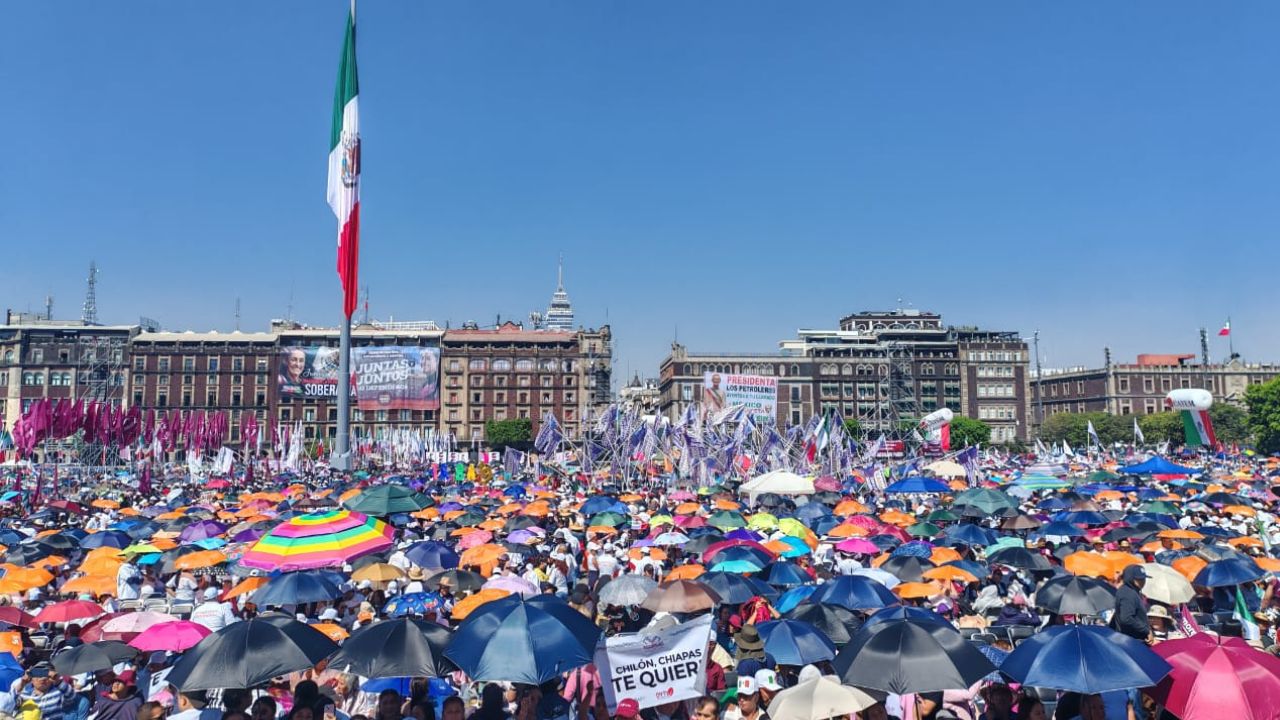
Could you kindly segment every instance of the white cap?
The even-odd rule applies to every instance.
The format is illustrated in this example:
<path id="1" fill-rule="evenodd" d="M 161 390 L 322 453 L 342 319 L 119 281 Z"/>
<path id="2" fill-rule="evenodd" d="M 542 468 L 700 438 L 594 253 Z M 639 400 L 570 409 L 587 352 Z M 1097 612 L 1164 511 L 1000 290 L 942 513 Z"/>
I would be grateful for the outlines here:
<path id="1" fill-rule="evenodd" d="M 330 621 L 337 620 L 339 616 L 337 611 L 334 607 L 329 607 L 322 611 L 319 617 L 320 621 Z"/>
<path id="2" fill-rule="evenodd" d="M 775 671 L 770 669 L 760 669 L 755 674 L 754 679 L 756 683 L 760 688 L 771 691 L 776 691 L 782 689 L 782 686 L 778 683 Z"/>
<path id="3" fill-rule="evenodd" d="M 204 592 L 203 596 L 205 600 L 213 600 L 218 598 L 219 592 L 218 588 L 212 587 L 208 587 Z"/>
<path id="4" fill-rule="evenodd" d="M 737 681 L 737 695 L 754 695 L 758 690 L 758 686 L 754 677 L 747 676 L 745 677 L 739 677 Z"/>

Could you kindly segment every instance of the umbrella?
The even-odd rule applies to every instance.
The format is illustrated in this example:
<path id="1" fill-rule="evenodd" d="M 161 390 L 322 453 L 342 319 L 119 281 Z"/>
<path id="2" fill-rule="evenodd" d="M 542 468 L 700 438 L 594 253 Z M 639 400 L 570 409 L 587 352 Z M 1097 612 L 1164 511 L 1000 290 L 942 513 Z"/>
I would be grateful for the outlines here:
<path id="1" fill-rule="evenodd" d="M 182 691 L 227 688 L 252 688 L 266 683 L 275 677 L 313 667 L 336 651 L 339 647 L 323 633 L 305 624 L 280 614 L 266 614 L 253 619 L 234 623 L 210 635 L 181 656 L 168 675 L 167 681 Z"/>
<path id="2" fill-rule="evenodd" d="M 1104 627 L 1072 624 L 1049 627 L 1022 641 L 1001 665 L 1001 671 L 1009 677 L 1025 685 L 1091 694 L 1152 686 L 1171 671 L 1171 665 L 1139 641 Z"/>
<path id="3" fill-rule="evenodd" d="M 1089 577 L 1068 575 L 1054 578 L 1046 582 L 1035 594 L 1037 607 L 1062 615 L 1101 615 L 1106 611 L 1115 608 L 1115 591 L 1108 583 Z"/>
<path id="4" fill-rule="evenodd" d="M 784 619 L 763 622 L 757 625 L 757 629 L 764 642 L 766 654 L 773 658 L 777 664 L 800 666 L 832 660 L 836 654 L 835 647 L 830 639 L 809 623 L 793 619 Z"/>
<path id="5" fill-rule="evenodd" d="M 1146 563 L 1142 566 L 1146 575 L 1146 580 L 1141 590 L 1142 594 L 1150 599 L 1170 605 L 1175 605 L 1189 602 L 1196 596 L 1193 586 L 1181 573 L 1169 566 L 1155 563 Z"/>
<path id="6" fill-rule="evenodd" d="M 129 641 L 129 645 L 142 651 L 151 652 L 159 651 L 182 652 L 195 646 L 212 632 L 206 627 L 198 623 L 180 620 L 153 625 Z"/>
<path id="7" fill-rule="evenodd" d="M 947 619 L 933 611 L 925 608 L 898 605 L 884 608 L 873 613 L 867 617 L 863 627 L 889 621 L 907 619 L 925 623 L 939 624 L 949 628 L 953 628 L 952 624 Z"/>
<path id="8" fill-rule="evenodd" d="M 1172 666 L 1172 672 L 1154 688 L 1145 691 L 1175 715 L 1182 718 L 1227 717 L 1243 720 L 1274 720 L 1280 717 L 1280 659 L 1251 647 L 1243 639 L 1198 633 L 1190 638 L 1165 641 L 1154 646 L 1153 650 Z"/>
<path id="9" fill-rule="evenodd" d="M 148 611 L 126 613 L 112 617 L 102 622 L 101 629 L 104 633 L 135 634 L 141 633 L 156 625 L 177 622 L 178 618 L 166 614 Z"/>
<path id="10" fill-rule="evenodd" d="M 741 604 L 760 594 L 756 586 L 749 579 L 738 573 L 718 571 L 712 571 L 703 574 L 696 578 L 698 582 L 714 590 L 719 597 L 720 602 L 730 604 Z"/>
<path id="11" fill-rule="evenodd" d="M 1234 556 L 1208 563 L 1195 577 L 1193 584 L 1208 587 L 1216 587 L 1236 585 L 1251 582 L 1263 576 L 1264 572 L 1252 559 L 1245 556 Z"/>
<path id="12" fill-rule="evenodd" d="M 612 605 L 621 607 L 638 605 L 645 601 L 651 591 L 657 587 L 657 582 L 643 575 L 628 574 L 612 579 L 599 590 L 599 600 L 602 605 Z"/>
<path id="13" fill-rule="evenodd" d="M 836 673 L 844 684 L 902 694 L 967 688 L 994 670 L 992 663 L 952 628 L 938 624 L 908 619 L 884 621 L 860 630 L 835 658 L 833 665 Z"/>
<path id="14" fill-rule="evenodd" d="M 87 549 L 93 549 L 101 547 L 110 547 L 122 549 L 132 544 L 133 540 L 131 536 L 124 532 L 107 530 L 91 534 L 80 543 L 81 547 Z"/>
<path id="15" fill-rule="evenodd" d="M 0 623 L 31 629 L 39 628 L 39 624 L 33 616 L 12 605 L 0 606 Z"/>
<path id="16" fill-rule="evenodd" d="M 974 488 L 960 493 L 955 496 L 952 503 L 955 506 L 970 506 L 978 508 L 985 514 L 992 514 L 1001 509 L 1016 509 L 1018 505 L 1017 501 L 1005 493 L 997 490 L 982 488 Z"/>
<path id="17" fill-rule="evenodd" d="M 898 603 L 898 598 L 883 585 L 868 578 L 855 575 L 838 577 L 821 584 L 810 598 L 810 602 L 833 605 L 854 611 L 873 610 Z"/>
<path id="18" fill-rule="evenodd" d="M 934 566 L 926 560 L 912 555 L 898 555 L 891 557 L 880 565 L 879 569 L 893 575 L 903 582 L 919 582 L 923 580 L 923 573 Z"/>
<path id="19" fill-rule="evenodd" d="M 997 564 L 1019 569 L 1034 570 L 1051 570 L 1051 565 L 1045 557 L 1026 548 L 1013 546 L 1002 548 L 988 555 L 987 559 L 990 564 Z"/>
<path id="20" fill-rule="evenodd" d="M 289 572 L 273 577 L 253 594 L 252 601 L 259 606 L 275 606 L 294 605 L 332 600 L 342 596 L 342 590 L 330 577 L 318 573 L 304 572 Z"/>
<path id="21" fill-rule="evenodd" d="M 347 509 L 368 515 L 383 517 L 396 513 L 405 513 L 412 512 L 431 506 L 435 502 L 429 497 L 400 484 L 384 484 L 367 489 L 343 503 Z"/>
<path id="22" fill-rule="evenodd" d="M 328 663 L 329 667 L 371 678 L 402 677 L 436 677 L 452 672 L 454 665 L 443 656 L 451 638 L 451 631 L 437 624 L 413 618 L 402 618 L 378 622 L 361 628 L 348 638 Z"/>
<path id="23" fill-rule="evenodd" d="M 298 570 L 321 567 L 339 566 L 356 558 L 391 547 L 394 529 L 383 522 L 353 511 L 333 509 L 297 516 L 277 526 L 259 540 L 245 553 L 239 562 L 246 567 L 273 570 Z"/>
<path id="24" fill-rule="evenodd" d="M 492 578 L 486 582 L 483 588 L 503 590 L 508 593 L 520 594 L 527 598 L 540 594 L 540 589 L 524 578 L 519 576 L 500 576 Z"/>
<path id="25" fill-rule="evenodd" d="M 423 615 L 430 611 L 437 611 L 443 603 L 443 598 L 435 593 L 420 592 L 405 594 L 391 599 L 383 606 L 383 612 L 392 617 L 399 617 L 407 615 Z"/>
<path id="26" fill-rule="evenodd" d="M 809 602 L 804 602 L 784 614 L 785 618 L 807 623 L 821 632 L 836 645 L 846 644 L 861 626 L 861 619 L 851 611 L 837 605 L 825 605 Z"/>
<path id="27" fill-rule="evenodd" d="M 545 596 L 525 601 L 517 595 L 487 603 L 474 611 L 459 627 L 445 655 L 472 679 L 479 681 L 504 681 L 537 685 L 559 676 L 563 673 L 590 663 L 601 632 L 590 620 L 561 600 Z"/>
<path id="28" fill-rule="evenodd" d="M 406 575 L 405 571 L 394 565 L 382 562 L 371 562 L 355 570 L 350 578 L 355 582 L 366 581 L 373 583 L 381 583 L 404 579 Z M 375 556 L 367 556 L 361 560 L 372 559 Z"/>
<path id="29" fill-rule="evenodd" d="M 877 703 L 876 699 L 862 690 L 844 685 L 830 676 L 819 676 L 777 693 L 767 708 L 769 717 L 778 720 L 825 720 L 829 718 L 845 717 L 851 713 L 859 712 Z"/>
<path id="30" fill-rule="evenodd" d="M 458 565 L 459 555 L 448 546 L 442 543 L 431 541 L 424 541 L 412 545 L 405 552 L 406 557 L 413 563 L 423 568 L 438 569 L 456 568 Z"/>
<path id="31" fill-rule="evenodd" d="M 435 588 L 442 584 L 448 585 L 455 591 L 473 592 L 480 589 L 485 584 L 485 578 L 478 573 L 456 569 L 449 569 L 435 574 L 429 577 L 426 582 L 426 587 Z"/>
<path id="32" fill-rule="evenodd" d="M 654 612 L 684 613 L 710 609 L 720 602 L 720 596 L 713 590 L 698 581 L 690 580 L 675 580 L 660 584 L 651 591 L 640 606 Z"/>
<path id="33" fill-rule="evenodd" d="M 110 669 L 116 664 L 132 660 L 140 653 L 137 649 L 118 641 L 102 641 L 83 645 L 63 651 L 54 656 L 52 661 L 55 669 L 62 675 L 76 675 Z"/>
<path id="34" fill-rule="evenodd" d="M 782 561 L 778 561 L 771 564 L 763 570 L 761 579 L 769 585 L 779 587 L 792 587 L 807 584 L 813 582 L 813 578 L 801 568 L 793 563 Z"/>
<path id="35" fill-rule="evenodd" d="M 42 624 L 52 622 L 60 623 L 96 617 L 105 613 L 103 607 L 93 602 L 78 600 L 68 600 L 43 607 L 35 616 L 35 621 Z"/>

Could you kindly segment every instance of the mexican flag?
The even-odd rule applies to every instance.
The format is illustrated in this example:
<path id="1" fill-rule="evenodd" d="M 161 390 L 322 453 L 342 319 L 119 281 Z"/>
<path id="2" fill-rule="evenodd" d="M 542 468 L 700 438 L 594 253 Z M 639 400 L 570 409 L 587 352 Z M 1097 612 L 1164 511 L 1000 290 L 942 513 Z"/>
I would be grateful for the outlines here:
<path id="1" fill-rule="evenodd" d="M 1208 410 L 1183 410 L 1181 413 L 1187 445 L 1192 446 L 1202 445 L 1209 447 L 1216 447 L 1216 438 L 1209 415 Z"/>
<path id="2" fill-rule="evenodd" d="M 349 319 L 356 308 L 358 287 L 360 144 L 358 116 L 358 88 L 355 37 L 354 3 L 346 25 L 343 51 L 340 63 L 333 113 L 328 168 L 327 200 L 339 222 L 337 257 L 337 270 L 343 287 L 344 297 L 343 307 L 345 316 Z"/>
<path id="3" fill-rule="evenodd" d="M 1260 631 L 1252 614 L 1249 610 L 1239 586 L 1235 587 L 1235 601 L 1233 611 L 1233 618 L 1240 622 L 1242 627 L 1242 634 L 1245 640 L 1258 640 L 1260 637 Z"/>

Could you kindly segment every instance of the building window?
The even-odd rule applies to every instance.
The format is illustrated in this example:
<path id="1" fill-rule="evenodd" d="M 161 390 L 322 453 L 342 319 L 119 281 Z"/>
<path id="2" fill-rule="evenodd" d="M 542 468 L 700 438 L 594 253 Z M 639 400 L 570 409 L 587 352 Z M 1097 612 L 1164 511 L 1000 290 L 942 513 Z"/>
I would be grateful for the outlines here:
<path id="1" fill-rule="evenodd" d="M 508 372 L 511 370 L 512 364 L 511 360 L 507 359 L 495 359 L 492 364 L 492 370 L 496 372 Z"/>
<path id="2" fill-rule="evenodd" d="M 166 375 L 162 375 L 157 378 L 157 382 L 158 386 L 168 386 L 169 382 L 170 376 Z"/>
<path id="3" fill-rule="evenodd" d="M 1171 378 L 1167 377 L 1161 377 L 1161 391 L 1167 392 L 1172 389 L 1172 385 Z"/>
<path id="4" fill-rule="evenodd" d="M 461 367 L 460 361 L 457 359 L 450 359 L 447 367 L 449 371 L 455 372 L 460 371 Z"/>
<path id="5" fill-rule="evenodd" d="M 218 371 L 219 367 L 219 358 L 211 356 L 207 358 L 207 367 L 209 371 L 214 372 Z"/>
<path id="6" fill-rule="evenodd" d="M 36 348 L 31 351 L 32 362 L 38 364 L 43 362 L 44 358 L 44 354 L 43 349 Z"/>
<path id="7" fill-rule="evenodd" d="M 232 376 L 231 381 L 233 385 L 243 385 L 243 375 L 236 374 Z"/>
<path id="8" fill-rule="evenodd" d="M 280 420 L 293 420 L 293 410 L 283 406 L 280 410 Z"/>
<path id="9" fill-rule="evenodd" d="M 689 383 L 680 384 L 681 396 L 681 400 L 684 402 L 692 402 L 693 399 L 694 385 Z"/>
<path id="10" fill-rule="evenodd" d="M 564 393 L 564 403 L 572 403 L 576 401 L 576 394 L 571 391 Z"/>
<path id="11" fill-rule="evenodd" d="M 499 375 L 494 377 L 494 387 L 507 387 L 508 376 L 503 375 Z"/>
<path id="12" fill-rule="evenodd" d="M 216 406 L 218 403 L 218 395 L 216 391 L 211 392 L 207 393 L 207 398 L 206 406 Z"/>
<path id="13" fill-rule="evenodd" d="M 518 372 L 532 372 L 534 369 L 534 361 L 530 359 L 518 359 L 515 364 L 515 370 Z"/>
<path id="14" fill-rule="evenodd" d="M 232 365 L 231 369 L 238 372 L 243 370 L 244 362 L 242 356 L 237 356 L 232 358 Z"/>
<path id="15" fill-rule="evenodd" d="M 143 403 L 143 393 L 140 391 L 135 391 L 133 394 L 133 406 L 141 406 Z"/>
<path id="16" fill-rule="evenodd" d="M 183 358 L 183 371 L 195 371 L 195 358 L 192 356 L 187 356 Z"/>
<path id="17" fill-rule="evenodd" d="M 790 374 L 794 376 L 799 374 L 799 366 L 795 364 L 792 364 L 790 370 Z"/>
<path id="18" fill-rule="evenodd" d="M 1144 392 L 1149 394 L 1154 392 L 1154 382 L 1153 378 L 1149 377 L 1143 377 L 1143 388 Z"/>
<path id="19" fill-rule="evenodd" d="M 487 361 L 482 358 L 472 358 L 469 362 L 469 369 L 473 371 L 484 371 L 487 367 Z"/>
<path id="20" fill-rule="evenodd" d="M 237 407 L 241 405 L 242 395 L 238 392 L 233 392 L 231 395 L 231 405 Z"/>
<path id="21" fill-rule="evenodd" d="M 158 407 L 167 407 L 167 393 L 160 392 L 162 393 L 158 393 L 156 403 Z"/>
<path id="22" fill-rule="evenodd" d="M 517 404 L 529 404 L 529 393 L 525 391 L 522 391 L 517 393 Z"/>
<path id="23" fill-rule="evenodd" d="M 182 407 L 190 407 L 192 404 L 192 393 L 188 391 L 183 393 L 182 398 Z"/>
<path id="24" fill-rule="evenodd" d="M 497 404 L 502 405 L 506 404 L 506 393 L 503 391 L 495 391 L 495 397 L 494 402 Z"/>
<path id="25" fill-rule="evenodd" d="M 470 383 L 472 387 L 484 387 L 484 376 L 476 375 L 471 375 L 470 378 Z"/>
<path id="26" fill-rule="evenodd" d="M 471 403 L 483 403 L 483 392 L 477 391 L 471 393 Z"/>
<path id="27" fill-rule="evenodd" d="M 531 377 L 526 375 L 520 375 L 517 379 L 518 386 L 523 387 L 530 387 L 531 383 Z"/>
<path id="28" fill-rule="evenodd" d="M 1125 377 L 1119 377 L 1118 380 L 1118 392 L 1125 394 L 1128 394 L 1130 391 L 1129 378 Z"/>
<path id="29" fill-rule="evenodd" d="M 265 393 L 261 392 L 257 392 L 255 396 L 255 405 L 259 406 L 263 406 L 267 404 L 266 397 Z"/>
<path id="30" fill-rule="evenodd" d="M 269 368 L 269 359 L 260 356 L 256 358 L 255 365 L 255 371 L 267 371 Z"/>
<path id="31" fill-rule="evenodd" d="M 790 401 L 793 403 L 797 403 L 801 402 L 801 387 L 797 385 L 792 385 L 790 388 Z"/>
<path id="32" fill-rule="evenodd" d="M 541 392 L 541 402 L 544 404 L 549 404 L 553 402 L 552 397 L 552 393 L 548 391 Z"/>
<path id="33" fill-rule="evenodd" d="M 145 357 L 134 357 L 133 370 L 140 372 L 145 369 Z"/>

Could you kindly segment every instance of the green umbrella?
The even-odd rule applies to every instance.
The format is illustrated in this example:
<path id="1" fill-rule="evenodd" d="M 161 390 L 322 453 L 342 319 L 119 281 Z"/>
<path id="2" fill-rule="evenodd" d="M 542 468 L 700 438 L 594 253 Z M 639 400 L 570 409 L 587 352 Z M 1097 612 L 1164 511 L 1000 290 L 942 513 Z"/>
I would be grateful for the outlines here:
<path id="1" fill-rule="evenodd" d="M 409 513 L 431 506 L 435 502 L 429 497 L 402 485 L 394 484 L 383 484 L 364 490 L 344 503 L 347 509 L 369 515 L 382 517 L 396 513 Z"/>
<path id="2" fill-rule="evenodd" d="M 1120 476 L 1114 473 L 1102 470 L 1097 470 L 1085 476 L 1084 481 L 1087 483 L 1104 483 L 1119 479 Z"/>
<path id="3" fill-rule="evenodd" d="M 988 556 L 997 551 L 1009 547 L 1025 547 L 1025 543 L 1022 539 L 1008 536 L 1004 536 L 999 538 L 994 544 L 987 547 L 984 553 Z"/>
<path id="4" fill-rule="evenodd" d="M 629 519 L 625 516 L 616 512 L 602 512 L 591 517 L 589 524 L 591 526 L 600 526 L 619 527 L 629 524 Z"/>
<path id="5" fill-rule="evenodd" d="M 953 498 L 952 506 L 959 506 L 963 505 L 975 507 L 989 514 L 1005 508 L 1017 508 L 1019 503 L 1005 493 L 997 490 L 986 488 L 974 488 L 960 493 Z"/>
<path id="6" fill-rule="evenodd" d="M 926 521 L 934 523 L 943 522 L 952 522 L 958 520 L 959 516 L 949 510 L 940 508 L 929 513 L 925 518 Z"/>
<path id="7" fill-rule="evenodd" d="M 721 510 L 711 515 L 707 524 L 722 530 L 729 530 L 737 528 L 745 527 L 747 523 L 740 514 L 731 511 Z"/>
<path id="8" fill-rule="evenodd" d="M 1177 515 L 1181 514 L 1181 509 L 1176 505 L 1168 501 L 1153 501 L 1141 505 L 1139 509 L 1146 512 L 1161 514 Z"/>
<path id="9" fill-rule="evenodd" d="M 910 535 L 917 537 L 930 537 L 938 535 L 942 532 L 942 528 L 929 522 L 921 522 L 912 525 L 906 528 L 906 532 Z"/>

